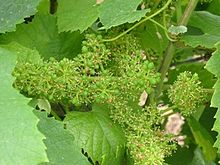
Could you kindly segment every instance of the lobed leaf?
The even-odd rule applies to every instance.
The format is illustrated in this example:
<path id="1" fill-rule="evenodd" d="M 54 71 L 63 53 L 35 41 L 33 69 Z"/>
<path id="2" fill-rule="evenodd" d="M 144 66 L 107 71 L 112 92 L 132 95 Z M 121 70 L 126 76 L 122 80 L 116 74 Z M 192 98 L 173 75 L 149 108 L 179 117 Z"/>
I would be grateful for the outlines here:
<path id="1" fill-rule="evenodd" d="M 198 34 L 194 35 L 192 34 L 188 34 L 183 37 L 184 42 L 188 45 L 193 46 L 191 47 L 203 46 L 209 48 L 214 48 L 214 44 L 216 44 L 219 40 L 220 42 L 220 35 L 219 31 L 220 23 L 220 16 L 215 15 L 210 13 L 206 11 L 195 11 L 192 15 L 189 22 L 189 25 L 195 28 L 199 29 L 199 30 Z"/>
<path id="2" fill-rule="evenodd" d="M 188 123 L 194 137 L 197 144 L 201 147 L 202 147 L 204 155 L 205 156 L 207 160 L 215 160 L 216 156 L 216 152 L 215 148 L 212 147 L 214 142 L 212 138 L 205 128 L 197 121 L 196 120 L 194 117 L 190 117 L 189 119 L 188 117 Z"/>
<path id="3" fill-rule="evenodd" d="M 212 1 L 208 6 L 206 10 L 214 14 L 219 15 L 220 15 L 220 10 L 219 5 L 220 7 L 220 1 L 218 0 L 212 0 Z"/>
<path id="4" fill-rule="evenodd" d="M 45 14 L 49 14 L 50 12 L 50 0 L 41 0 L 37 8 L 38 12 L 38 13 Z"/>
<path id="5" fill-rule="evenodd" d="M 214 93 L 212 97 L 211 104 L 212 107 L 214 107 L 218 108 L 217 112 L 215 116 L 216 120 L 213 127 L 213 130 L 217 132 L 218 134 L 216 142 L 214 144 L 214 148 L 215 146 L 218 150 L 218 153 L 220 153 L 220 104 L 219 100 L 220 96 L 220 67 L 219 69 L 220 63 L 219 59 L 220 55 L 220 42 L 218 42 L 218 44 L 216 46 L 217 50 L 214 52 L 212 56 L 207 63 L 205 68 L 216 76 L 218 79 L 215 85 L 214 86 Z"/>
<path id="6" fill-rule="evenodd" d="M 205 67 L 206 69 L 217 77 L 220 77 L 220 70 L 219 66 L 220 58 L 220 42 L 217 44 L 216 45 L 217 50 L 213 53 L 211 57 L 207 63 Z"/>
<path id="7" fill-rule="evenodd" d="M 22 24 L 17 26 L 17 28 L 16 32 L 13 32 L 5 34 L 1 36 L 0 37 L 0 44 L 7 44 L 13 41 L 18 43 L 26 47 L 31 49 L 35 49 L 46 59 L 50 58 L 48 57 L 53 57 L 57 59 L 62 59 L 63 57 L 72 58 L 77 54 L 78 54 L 81 49 L 81 42 L 82 36 L 77 32 L 71 33 L 67 32 L 61 33 L 59 35 L 58 30 L 56 24 L 57 23 L 56 18 L 56 17 L 50 15 L 44 14 L 38 14 L 34 17 L 33 21 L 27 24 Z"/>
<path id="8" fill-rule="evenodd" d="M 38 51 L 30 49 L 19 44 L 15 42 L 11 42 L 10 44 L 6 45 L 2 45 L 2 47 L 15 53 L 16 53 L 17 57 L 17 61 L 18 63 L 22 63 L 27 62 L 37 64 L 42 62 L 42 59 L 38 52 Z"/>
<path id="9" fill-rule="evenodd" d="M 125 138 L 122 129 L 116 124 L 112 122 L 107 113 L 108 109 L 101 107 L 97 106 L 93 106 L 93 110 L 90 112 L 73 112 L 66 115 L 65 121 L 67 129 L 75 136 L 76 143 L 85 151 L 88 155 L 92 159 L 93 163 L 98 162 L 103 165 L 109 164 L 113 164 L 118 165 L 122 163 L 125 151 Z"/>
<path id="10" fill-rule="evenodd" d="M 62 122 L 58 121 L 53 118 L 48 118 L 46 112 L 42 112 L 38 111 L 35 110 L 34 112 L 36 115 L 40 120 L 38 124 L 38 127 L 40 131 L 44 134 L 46 138 L 44 141 L 45 145 L 47 146 L 47 150 L 46 151 L 48 156 L 49 162 L 43 164 L 60 165 L 62 164 L 67 165 L 88 165 L 90 164 L 85 156 L 81 153 L 81 149 L 76 143 L 74 139 L 74 137 L 69 131 L 65 130 Z"/>
<path id="11" fill-rule="evenodd" d="M 24 18 L 32 15 L 36 13 L 36 8 L 38 5 L 40 1 L 41 0 L 3 0 L 5 1 L 1 1 L 0 10 L 0 33 L 8 32 L 10 31 L 14 31 L 16 28 L 16 24 L 18 24 L 24 22 Z"/>
<path id="12" fill-rule="evenodd" d="M 94 23 L 98 17 L 99 13 L 98 12 L 98 5 L 96 5 L 96 1 L 94 0 L 70 0 L 72 1 L 66 0 L 62 0 L 60 1 L 59 2 L 59 7 L 58 5 L 57 15 L 58 21 L 57 23 L 59 32 L 70 31 L 74 31 L 79 30 L 82 32 L 92 25 L 93 21 Z"/>
<path id="13" fill-rule="evenodd" d="M 139 20 L 144 17 L 147 12 L 150 12 L 150 9 L 137 10 L 138 5 L 141 3 L 141 0 L 123 0 L 125 1 L 117 0 L 106 0 L 102 1 L 90 0 L 79 1 L 75 0 L 71 1 L 63 0 L 59 2 L 57 15 L 58 19 L 58 26 L 59 32 L 80 30 L 82 32 L 92 25 L 99 17 L 101 22 L 103 25 L 102 29 L 106 29 L 126 23 L 132 23 Z"/>
<path id="14" fill-rule="evenodd" d="M 100 11 L 100 20 L 104 26 L 102 29 L 108 29 L 112 27 L 120 25 L 129 22 L 127 23 L 132 23 L 136 21 L 138 21 L 143 17 L 144 17 L 147 12 L 150 12 L 150 9 L 138 10 L 137 9 L 138 5 L 143 1 L 141 0 L 105 0 L 101 5 L 99 9 Z"/>
<path id="15" fill-rule="evenodd" d="M 36 164 L 48 161 L 45 150 L 46 147 L 43 143 L 44 136 L 38 131 L 37 126 L 38 120 L 36 116 L 32 112 L 32 108 L 27 105 L 30 100 L 23 96 L 17 91 L 12 87 L 13 79 L 11 73 L 15 65 L 16 58 L 15 54 L 5 49 L 0 48 L 0 86 L 1 90 L 0 95 L 0 130 L 1 134 L 0 147 L 0 164 L 5 165 L 11 165 L 18 164 L 25 165 Z"/>
<path id="16" fill-rule="evenodd" d="M 192 162 L 191 161 L 190 165 L 216 165 L 216 163 L 214 161 L 206 160 L 205 157 L 202 152 L 200 148 L 198 146 L 194 151 L 194 156 Z"/>

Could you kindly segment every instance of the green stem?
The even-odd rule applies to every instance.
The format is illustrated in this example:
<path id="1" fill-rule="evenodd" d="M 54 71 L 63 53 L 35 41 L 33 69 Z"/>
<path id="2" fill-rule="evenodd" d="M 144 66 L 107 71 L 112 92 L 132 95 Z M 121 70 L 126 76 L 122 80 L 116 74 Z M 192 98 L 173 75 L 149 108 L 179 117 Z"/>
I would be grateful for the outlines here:
<path id="1" fill-rule="evenodd" d="M 162 25 L 156 21 L 152 19 L 149 19 L 149 21 L 153 22 L 155 24 L 164 30 L 164 31 L 166 35 L 167 39 L 174 42 L 174 41 L 176 41 L 169 37 L 169 36 L 166 28 Z"/>
<path id="2" fill-rule="evenodd" d="M 165 31 L 167 31 L 167 29 L 162 25 L 156 21 L 152 19 L 149 19 L 149 21 L 150 21 L 157 25 Z"/>
<path id="3" fill-rule="evenodd" d="M 176 5 L 176 15 L 177 19 L 175 20 L 180 20 L 182 15 L 182 5 L 181 7 L 182 0 L 177 0 Z"/>
<path id="4" fill-rule="evenodd" d="M 118 39 L 126 34 L 132 30 L 137 27 L 141 24 L 154 17 L 160 13 L 167 8 L 172 1 L 173 0 L 168 0 L 166 4 L 156 12 L 149 16 L 145 18 L 139 22 L 134 25 L 133 26 L 122 33 L 115 37 L 110 39 L 104 39 L 103 42 L 109 42 L 114 41 Z"/>
<path id="5" fill-rule="evenodd" d="M 161 82 L 158 84 L 157 89 L 156 96 L 158 97 L 161 93 L 163 87 L 164 81 L 165 78 L 167 73 L 172 60 L 175 52 L 175 50 L 173 42 L 169 42 L 168 46 L 164 55 L 164 59 L 162 63 L 160 68 L 161 78 Z M 184 12 L 184 13 L 181 18 L 178 22 L 178 25 L 187 25 L 188 22 L 192 12 L 193 12 L 198 2 L 198 0 L 190 0 L 190 1 Z"/>
<path id="6" fill-rule="evenodd" d="M 192 13 L 194 10 L 198 2 L 198 0 L 190 0 L 190 3 L 189 1 L 188 5 L 185 10 L 184 13 L 178 23 L 178 25 L 181 25 L 186 26 Z"/>
<path id="7" fill-rule="evenodd" d="M 166 30 L 164 31 L 166 36 L 169 40 L 169 41 L 173 42 L 177 41 L 175 40 L 170 38 L 168 32 L 167 28 L 165 27 L 167 27 L 166 18 L 166 11 L 163 11 L 163 26 L 164 26 Z"/>
<path id="8" fill-rule="evenodd" d="M 52 110 L 51 111 L 52 116 L 53 115 L 56 120 L 62 121 L 62 119 L 56 114 L 57 113 Z"/>
<path id="9" fill-rule="evenodd" d="M 156 97 L 157 96 L 159 96 L 162 90 L 165 77 L 171 63 L 175 50 L 174 46 L 172 42 L 169 42 L 169 44 L 166 50 L 162 64 L 160 70 L 161 76 L 161 80 L 157 87 Z"/>

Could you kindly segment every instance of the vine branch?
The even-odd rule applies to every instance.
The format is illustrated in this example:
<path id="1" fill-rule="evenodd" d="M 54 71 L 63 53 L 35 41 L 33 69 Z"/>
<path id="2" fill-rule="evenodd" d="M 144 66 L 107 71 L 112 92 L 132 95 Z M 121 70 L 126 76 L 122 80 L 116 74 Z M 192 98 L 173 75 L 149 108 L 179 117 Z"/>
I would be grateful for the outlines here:
<path id="1" fill-rule="evenodd" d="M 186 26 L 188 22 L 192 12 L 193 12 L 198 2 L 198 0 L 190 0 L 190 1 L 184 12 L 184 13 L 178 23 L 178 25 L 181 25 Z"/>
<path id="2" fill-rule="evenodd" d="M 175 52 L 175 48 L 174 47 L 173 42 L 170 41 L 164 55 L 164 59 L 161 65 L 160 70 L 161 76 L 161 80 L 158 86 L 157 87 L 156 96 L 159 96 L 161 93 L 163 87 L 165 76 L 166 78 L 166 74 L 169 68 Z M 184 13 L 178 22 L 178 25 L 187 25 L 188 22 L 192 12 L 193 12 L 198 2 L 198 0 L 190 0 L 190 1 L 184 12 Z"/>

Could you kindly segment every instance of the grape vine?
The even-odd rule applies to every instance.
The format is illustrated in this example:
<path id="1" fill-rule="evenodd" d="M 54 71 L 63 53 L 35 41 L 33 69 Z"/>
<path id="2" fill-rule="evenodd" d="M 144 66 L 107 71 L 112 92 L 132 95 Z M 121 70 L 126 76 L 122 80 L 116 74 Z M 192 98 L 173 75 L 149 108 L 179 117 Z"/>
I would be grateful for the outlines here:
<path id="1" fill-rule="evenodd" d="M 128 143 L 127 144 L 130 153 L 134 159 L 135 164 L 142 164 L 148 160 L 149 164 L 161 164 L 165 156 L 169 155 L 172 151 L 173 145 L 169 145 L 170 137 L 164 134 L 160 127 L 155 125 L 162 123 L 162 117 L 155 105 L 150 105 L 146 108 L 141 107 L 138 103 L 142 92 L 145 91 L 149 95 L 153 92 L 156 85 L 160 80 L 160 74 L 157 73 L 153 62 L 147 60 L 145 53 L 141 48 L 133 34 L 128 34 L 115 42 L 104 44 L 101 35 L 90 34 L 86 34 L 85 39 L 82 43 L 82 53 L 77 56 L 73 60 L 65 59 L 58 61 L 52 58 L 47 61 L 41 60 L 37 63 L 29 62 L 20 60 L 17 65 L 13 74 L 16 78 L 13 86 L 18 89 L 27 96 L 46 99 L 52 102 L 60 102 L 63 104 L 73 104 L 76 106 L 89 105 L 93 103 L 110 103 L 111 107 L 111 118 L 122 126 L 126 135 Z M 158 154 L 162 155 L 160 159 L 154 156 Z"/>
<path id="2" fill-rule="evenodd" d="M 220 73 L 219 68 L 220 36 L 219 32 L 220 20 L 220 0 L 134 0 L 130 1 L 114 0 L 79 1 L 35 0 L 28 2 L 21 0 L 6 0 L 1 3 L 0 28 L 0 85 L 2 89 L 0 100 L 0 110 L 1 114 L 0 129 L 4 136 L 0 143 L 3 150 L 0 153 L 0 164 L 37 164 L 42 164 L 106 165 L 110 164 L 121 165 L 145 165 L 182 164 L 187 165 L 214 164 L 219 161 L 220 143 L 216 132 L 220 134 L 219 119 Z M 15 156 L 18 152 L 22 153 L 27 157 Z M 14 156 L 12 160 L 8 151 L 12 151 Z M 219 108 L 214 116 L 215 108 Z M 15 15 L 13 11 L 18 11 Z"/>

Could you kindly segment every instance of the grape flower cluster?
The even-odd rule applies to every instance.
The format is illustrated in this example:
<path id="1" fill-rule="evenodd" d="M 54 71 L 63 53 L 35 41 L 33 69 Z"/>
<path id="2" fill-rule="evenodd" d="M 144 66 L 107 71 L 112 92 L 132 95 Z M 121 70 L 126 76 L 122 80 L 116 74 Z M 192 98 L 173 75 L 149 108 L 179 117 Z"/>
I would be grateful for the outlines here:
<path id="1" fill-rule="evenodd" d="M 94 34 L 86 34 L 85 39 L 82 43 L 82 53 L 77 56 L 73 60 L 65 59 L 58 61 L 52 58 L 47 61 L 42 60 L 38 63 L 25 62 L 19 62 L 16 67 L 13 74 L 16 78 L 14 85 L 15 87 L 28 96 L 33 97 L 42 97 L 47 99 L 52 102 L 69 102 L 75 104 L 89 104 L 95 102 L 110 102 L 123 92 L 128 92 L 137 89 L 141 91 L 147 86 L 149 86 L 149 92 L 154 85 L 159 81 L 160 74 L 155 73 L 154 67 L 154 63 L 142 59 L 140 50 L 125 56 L 121 55 L 116 58 L 111 54 L 115 53 L 111 51 L 101 42 L 102 38 L 101 34 L 97 36 Z"/>
<path id="2" fill-rule="evenodd" d="M 169 91 L 168 89 L 168 95 L 170 100 L 174 105 L 174 106 L 178 108 L 183 115 L 183 116 L 187 116 L 193 113 L 198 106 L 199 105 L 205 100 L 206 94 L 202 86 L 200 85 L 201 83 L 199 80 L 198 74 L 196 74 L 196 73 L 192 75 L 191 72 L 186 71 L 182 73 L 177 77 L 177 79 L 172 86 L 171 84 Z"/>
<path id="3" fill-rule="evenodd" d="M 170 138 L 160 130 L 161 115 L 156 106 L 150 105 L 146 107 L 142 107 L 138 104 L 140 96 L 145 90 L 150 96 L 160 79 L 160 73 L 157 73 L 153 62 L 147 60 L 145 53 L 141 48 L 136 38 L 132 34 L 128 34 L 115 42 L 107 43 L 102 42 L 102 35 L 86 34 L 85 39 L 82 43 L 82 52 L 72 60 L 63 58 L 60 62 L 52 58 L 46 61 L 42 59 L 38 62 L 22 61 L 18 62 L 13 73 L 15 77 L 14 87 L 21 91 L 24 94 L 30 97 L 44 98 L 52 102 L 60 102 L 64 104 L 73 104 L 76 106 L 87 105 L 95 103 L 107 103 L 111 105 L 111 111 L 110 115 L 112 119 L 120 124 L 124 131 L 127 138 L 127 145 L 135 164 L 162 164 L 164 157 L 171 153 L 173 146 L 168 144 Z"/>

